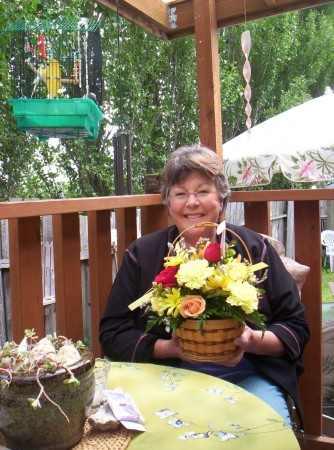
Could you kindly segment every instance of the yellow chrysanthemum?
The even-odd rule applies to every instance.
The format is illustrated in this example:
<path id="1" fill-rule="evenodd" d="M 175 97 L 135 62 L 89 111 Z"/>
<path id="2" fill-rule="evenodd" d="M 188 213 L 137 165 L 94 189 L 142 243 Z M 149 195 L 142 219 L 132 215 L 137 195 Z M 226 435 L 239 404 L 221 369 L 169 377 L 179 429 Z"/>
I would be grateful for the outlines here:
<path id="1" fill-rule="evenodd" d="M 252 273 L 249 267 L 244 263 L 240 262 L 236 259 L 234 259 L 226 264 L 225 269 L 227 277 L 234 281 L 240 280 L 245 281 L 249 276 Z"/>
<path id="2" fill-rule="evenodd" d="M 258 306 L 258 300 L 257 291 L 255 287 L 247 282 L 243 282 L 239 279 L 237 282 L 233 282 L 229 283 L 228 288 L 230 291 L 230 296 L 226 300 L 226 302 L 234 306 L 240 306 L 247 315 L 257 310 Z"/>
<path id="3" fill-rule="evenodd" d="M 181 295 L 180 290 L 176 288 L 172 288 L 171 292 L 166 295 L 167 300 L 166 301 L 168 305 L 168 309 L 167 314 L 176 317 L 180 314 L 179 313 L 181 302 L 183 298 Z"/>
<path id="4" fill-rule="evenodd" d="M 182 299 L 180 292 L 180 290 L 176 288 L 172 288 L 171 291 L 166 293 L 164 297 L 156 295 L 152 297 L 151 302 L 151 309 L 155 312 L 161 317 L 165 315 L 177 317 Z"/>
<path id="5" fill-rule="evenodd" d="M 164 267 L 177 266 L 179 266 L 184 263 L 188 260 L 188 256 L 186 252 L 185 253 L 184 251 L 179 253 L 174 256 L 170 256 L 165 258 L 165 260 Z"/>
<path id="6" fill-rule="evenodd" d="M 160 317 L 164 316 L 165 312 L 165 311 L 167 308 L 163 297 L 156 295 L 151 297 L 151 307 L 152 311 L 156 312 Z"/>
<path id="7" fill-rule="evenodd" d="M 198 289 L 205 285 L 208 278 L 214 274 L 214 268 L 209 266 L 208 261 L 200 259 L 195 260 L 191 261 L 185 263 L 180 266 L 179 270 L 176 276 L 179 284 L 187 287 L 191 289 Z"/>
<path id="8" fill-rule="evenodd" d="M 226 289 L 228 285 L 229 281 L 228 277 L 223 274 L 221 270 L 217 269 L 215 269 L 213 275 L 207 279 L 206 284 L 201 288 L 202 292 L 206 292 L 210 290 L 222 289 Z"/>

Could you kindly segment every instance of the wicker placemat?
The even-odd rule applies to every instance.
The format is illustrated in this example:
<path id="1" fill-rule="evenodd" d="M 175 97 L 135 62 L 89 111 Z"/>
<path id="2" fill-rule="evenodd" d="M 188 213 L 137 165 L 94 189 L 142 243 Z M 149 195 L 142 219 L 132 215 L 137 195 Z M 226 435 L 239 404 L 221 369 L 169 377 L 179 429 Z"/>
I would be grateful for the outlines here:
<path id="1" fill-rule="evenodd" d="M 4 446 L 6 446 L 6 441 L 4 436 L 0 431 L 0 446 L 1 450 L 3 448 L 7 449 L 8 448 Z"/>
<path id="2" fill-rule="evenodd" d="M 84 432 L 83 439 L 71 450 L 90 450 L 94 449 L 103 450 L 126 450 L 132 438 L 132 433 L 121 425 L 117 429 L 108 431 L 102 431 L 94 429 L 91 426 L 88 422 L 86 422 Z"/>
<path id="3" fill-rule="evenodd" d="M 94 450 L 92 449 L 101 450 L 125 450 L 129 445 L 131 441 L 132 437 L 132 433 L 121 425 L 115 430 L 107 431 L 101 431 L 93 429 L 88 422 L 86 422 L 83 437 L 80 442 L 76 446 L 71 449 L 74 450 Z M 0 432 L 0 445 L 5 446 L 6 442 L 4 436 Z"/>

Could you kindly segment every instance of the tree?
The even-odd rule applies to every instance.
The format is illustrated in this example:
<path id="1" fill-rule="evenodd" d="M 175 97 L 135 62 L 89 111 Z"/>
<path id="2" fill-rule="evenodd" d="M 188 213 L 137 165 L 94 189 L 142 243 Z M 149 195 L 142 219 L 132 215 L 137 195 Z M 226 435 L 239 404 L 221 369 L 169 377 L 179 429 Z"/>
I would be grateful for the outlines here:
<path id="1" fill-rule="evenodd" d="M 0 34 L 0 67 L 1 86 L 0 153 L 2 161 L 0 176 L 0 197 L 4 200 L 14 196 L 46 198 L 112 195 L 114 191 L 114 166 L 112 136 L 118 129 L 129 133 L 132 149 L 132 179 L 135 193 L 142 193 L 144 174 L 160 172 L 170 152 L 178 146 L 199 142 L 195 41 L 194 37 L 168 42 L 159 39 L 97 4 L 83 0 L 76 0 L 69 3 L 48 0 L 44 2 L 20 0 L 19 7 L 24 17 L 39 17 L 78 16 L 78 10 L 82 17 L 103 13 L 101 28 L 103 59 L 104 93 L 103 112 L 105 116 L 98 139 L 91 143 L 81 139 L 65 139 L 55 148 L 17 130 L 6 101 L 10 91 L 8 80 L 8 44 L 5 33 Z M 334 86 L 334 61 L 332 57 L 334 49 L 334 9 L 332 5 L 291 13 L 247 23 L 253 40 L 250 56 L 252 69 L 251 86 L 252 90 L 253 124 L 259 123 L 274 115 L 315 96 L 322 95 L 327 85 Z M 223 136 L 224 142 L 245 130 L 245 100 L 243 94 L 245 83 L 242 75 L 243 57 L 239 40 L 246 25 L 240 25 L 219 30 Z M 4 27 L 17 18 L 17 4 L 5 0 L 0 5 L 0 24 Z"/>

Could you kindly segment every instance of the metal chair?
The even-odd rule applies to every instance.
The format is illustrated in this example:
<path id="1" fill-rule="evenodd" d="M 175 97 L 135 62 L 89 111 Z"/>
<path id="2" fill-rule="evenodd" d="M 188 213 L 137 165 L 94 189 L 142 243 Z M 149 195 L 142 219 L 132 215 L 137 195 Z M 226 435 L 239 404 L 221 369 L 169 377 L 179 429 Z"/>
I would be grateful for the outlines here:
<path id="1" fill-rule="evenodd" d="M 332 230 L 326 230 L 321 233 L 321 242 L 322 244 L 325 248 L 326 252 L 324 260 L 324 267 L 325 267 L 327 260 L 327 258 L 329 258 L 330 264 L 330 269 L 333 273 L 334 269 L 334 231 Z"/>

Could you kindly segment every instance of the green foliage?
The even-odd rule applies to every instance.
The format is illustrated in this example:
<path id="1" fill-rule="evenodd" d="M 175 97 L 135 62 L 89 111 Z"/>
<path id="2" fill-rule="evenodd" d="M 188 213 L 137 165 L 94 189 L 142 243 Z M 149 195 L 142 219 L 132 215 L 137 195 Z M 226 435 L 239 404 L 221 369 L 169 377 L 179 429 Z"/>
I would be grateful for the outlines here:
<path id="1" fill-rule="evenodd" d="M 322 302 L 325 303 L 329 303 L 334 301 L 334 298 L 329 287 L 329 282 L 333 281 L 333 272 L 331 272 L 329 266 L 327 265 L 326 267 L 322 269 Z"/>
<path id="2" fill-rule="evenodd" d="M 48 198 L 114 195 L 114 166 L 112 136 L 116 130 L 125 130 L 130 136 L 132 155 L 132 180 L 134 193 L 142 193 L 144 174 L 159 173 L 170 152 L 179 146 L 199 142 L 199 134 L 195 41 L 193 37 L 167 42 L 157 38 L 124 19 L 117 20 L 115 13 L 95 3 L 82 0 L 67 2 L 60 0 L 51 1 L 3 0 L 0 4 L 0 22 L 1 30 L 19 18 L 47 18 L 79 16 L 86 17 L 102 13 L 101 31 L 103 58 L 104 96 L 103 110 L 105 117 L 98 140 L 88 144 L 85 140 L 67 139 L 54 146 L 40 142 L 32 136 L 21 132 L 17 127 L 7 100 L 10 96 L 9 69 L 10 46 L 8 33 L 0 33 L 0 200 L 6 201 L 13 197 L 32 198 Z M 247 28 L 251 30 L 252 46 L 250 51 L 253 125 L 323 93 L 326 86 L 334 86 L 334 5 L 326 6 L 295 12 L 247 23 Z M 245 29 L 245 24 L 219 30 L 219 42 L 223 136 L 224 142 L 245 131 L 244 94 L 245 81 L 242 75 L 243 58 L 240 41 L 241 34 Z M 287 188 L 296 187 L 280 176 L 275 176 L 271 188 Z"/>

